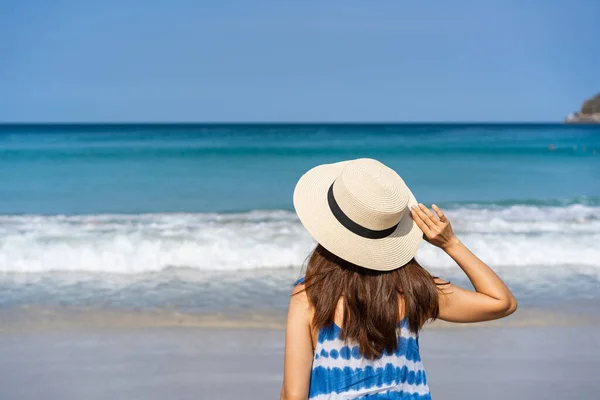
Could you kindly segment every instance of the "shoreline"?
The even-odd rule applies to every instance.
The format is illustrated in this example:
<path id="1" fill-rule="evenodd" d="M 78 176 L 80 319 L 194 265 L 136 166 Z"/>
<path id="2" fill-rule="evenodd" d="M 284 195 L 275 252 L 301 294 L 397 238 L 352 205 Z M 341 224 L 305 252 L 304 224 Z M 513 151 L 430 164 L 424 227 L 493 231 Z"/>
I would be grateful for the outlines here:
<path id="1" fill-rule="evenodd" d="M 42 307 L 25 306 L 17 308 L 0 310 L 0 335 L 14 333 L 84 332 L 139 330 L 161 328 L 173 329 L 238 330 L 264 330 L 281 331 L 285 330 L 286 318 L 286 310 L 227 310 L 211 313 L 186 313 L 176 309 L 164 309 L 149 311 L 87 307 Z M 531 327 L 586 326 L 600 327 L 600 309 L 597 302 L 575 302 L 566 304 L 541 307 L 526 306 L 519 308 L 516 313 L 507 318 L 474 324 L 464 323 L 460 324 L 436 320 L 425 325 L 424 331 L 467 329 L 497 329 Z"/>

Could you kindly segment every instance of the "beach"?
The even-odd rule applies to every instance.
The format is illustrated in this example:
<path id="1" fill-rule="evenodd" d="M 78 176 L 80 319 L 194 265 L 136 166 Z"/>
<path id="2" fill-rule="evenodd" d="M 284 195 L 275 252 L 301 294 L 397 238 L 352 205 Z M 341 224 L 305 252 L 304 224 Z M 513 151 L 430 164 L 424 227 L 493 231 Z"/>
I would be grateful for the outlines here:
<path id="1" fill-rule="evenodd" d="M 441 206 L 459 238 L 507 282 L 519 302 L 519 310 L 505 320 L 469 325 L 434 322 L 422 331 L 420 346 L 433 399 L 530 399 L 595 398 L 600 386 L 593 373 L 600 370 L 600 138 L 593 126 L 529 124 L 364 124 L 46 125 L 0 125 L 0 399 L 264 399 L 277 398 L 281 387 L 286 309 L 294 281 L 303 275 L 304 263 L 314 243 L 296 217 L 291 203 L 294 184 L 302 173 L 316 164 L 365 157 L 379 159 L 399 172 L 419 201 Z M 442 251 L 423 242 L 416 259 L 433 274 L 469 289 L 465 275 Z"/>
<path id="2" fill-rule="evenodd" d="M 0 335 L 0 385 L 3 399 L 168 399 L 273 399 L 278 397 L 281 387 L 284 343 L 284 330 L 272 320 L 268 330 L 250 322 L 221 321 L 217 319 L 177 320 L 154 315 L 141 319 L 104 315 L 91 322 L 89 311 L 82 320 L 49 324 L 41 326 L 9 324 L 6 317 L 2 320 L 4 330 Z M 421 333 L 420 344 L 433 398 L 442 399 L 541 399 L 594 398 L 600 387 L 600 382 L 594 377 L 600 368 L 600 320 L 598 316 L 556 312 L 540 314 L 539 310 L 526 310 L 502 321 L 472 325 L 430 324 Z"/>

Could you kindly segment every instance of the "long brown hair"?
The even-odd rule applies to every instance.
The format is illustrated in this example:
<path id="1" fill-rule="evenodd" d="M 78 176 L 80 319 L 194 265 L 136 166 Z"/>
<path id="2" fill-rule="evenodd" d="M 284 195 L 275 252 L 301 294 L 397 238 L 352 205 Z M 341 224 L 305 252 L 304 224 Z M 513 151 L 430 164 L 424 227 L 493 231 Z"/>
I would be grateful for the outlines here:
<path id="1" fill-rule="evenodd" d="M 437 318 L 439 310 L 438 289 L 433 276 L 423 268 L 413 259 L 401 268 L 383 272 L 366 269 L 347 262 L 328 251 L 322 245 L 317 245 L 308 260 L 305 278 L 305 288 L 310 304 L 314 309 L 312 324 L 313 328 L 318 329 L 329 326 L 334 323 L 336 310 L 339 299 L 343 297 L 343 325 L 341 329 L 341 340 L 358 343 L 360 354 L 367 358 L 378 358 L 384 351 L 394 352 L 398 346 L 396 332 L 397 325 L 400 320 L 399 303 L 401 297 L 403 304 L 403 313 L 407 320 L 409 329 L 417 333 L 428 320 Z"/>

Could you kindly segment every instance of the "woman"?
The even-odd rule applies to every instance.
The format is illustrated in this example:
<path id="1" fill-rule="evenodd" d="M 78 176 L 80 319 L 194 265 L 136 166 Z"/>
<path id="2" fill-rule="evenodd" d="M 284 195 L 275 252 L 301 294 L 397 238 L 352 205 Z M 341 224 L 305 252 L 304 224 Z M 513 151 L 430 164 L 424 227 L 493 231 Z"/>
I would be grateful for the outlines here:
<path id="1" fill-rule="evenodd" d="M 424 323 L 437 318 L 453 322 L 478 322 L 506 317 L 516 310 L 517 303 L 511 292 L 497 275 L 457 239 L 448 220 L 437 206 L 432 206 L 434 212 L 418 203 L 399 175 L 378 161 L 369 158 L 316 166 L 301 177 L 294 190 L 294 206 L 302 224 L 318 243 L 308 261 L 305 277 L 299 280 L 290 299 L 286 332 L 284 375 L 281 399 L 430 399 L 426 376 L 419 353 L 418 334 Z M 445 251 L 463 269 L 476 291 L 458 287 L 430 275 L 414 258 L 422 238 Z"/>

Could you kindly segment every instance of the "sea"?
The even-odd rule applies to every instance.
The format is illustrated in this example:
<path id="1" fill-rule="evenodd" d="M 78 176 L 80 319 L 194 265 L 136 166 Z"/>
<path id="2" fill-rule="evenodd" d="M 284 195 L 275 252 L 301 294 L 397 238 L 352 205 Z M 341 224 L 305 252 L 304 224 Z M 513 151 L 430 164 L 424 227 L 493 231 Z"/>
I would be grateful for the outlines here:
<path id="1" fill-rule="evenodd" d="M 296 181 L 305 171 L 319 164 L 366 157 L 375 158 L 397 170 L 420 202 L 439 205 L 447 214 L 458 237 L 507 282 L 523 307 L 560 307 L 566 304 L 600 305 L 600 130 L 599 126 L 544 124 L 85 124 L 0 125 L 0 310 L 17 315 L 25 310 L 100 310 L 138 312 L 172 311 L 182 315 L 284 315 L 293 282 L 302 274 L 303 266 L 314 243 L 299 222 L 293 210 L 292 195 Z M 469 287 L 468 281 L 458 266 L 440 250 L 423 242 L 416 258 L 435 275 Z"/>

